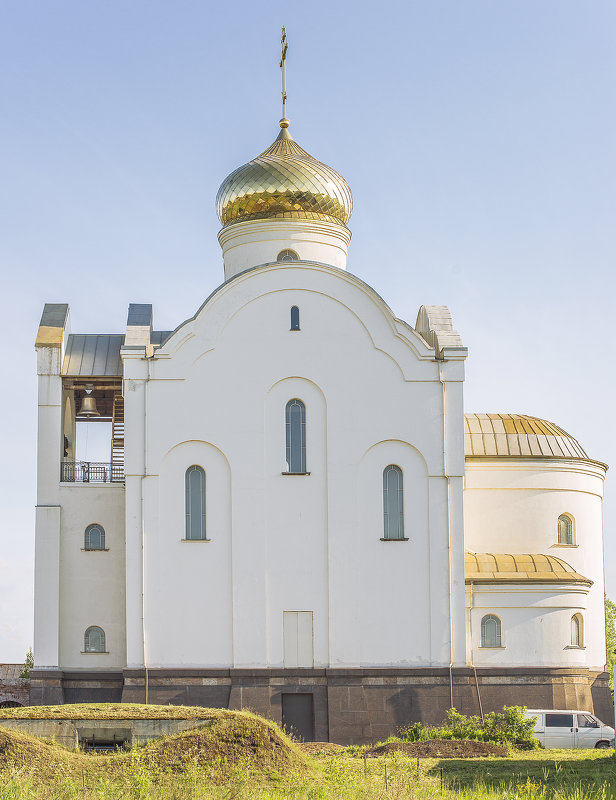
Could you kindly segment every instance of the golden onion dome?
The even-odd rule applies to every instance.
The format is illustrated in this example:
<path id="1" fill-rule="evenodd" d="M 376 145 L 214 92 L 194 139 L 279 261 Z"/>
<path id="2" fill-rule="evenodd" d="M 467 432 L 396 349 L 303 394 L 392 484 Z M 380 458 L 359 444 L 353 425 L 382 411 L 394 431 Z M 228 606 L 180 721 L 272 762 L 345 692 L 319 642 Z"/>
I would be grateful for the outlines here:
<path id="1" fill-rule="evenodd" d="M 281 123 L 281 132 L 272 145 L 251 161 L 232 172 L 223 182 L 217 194 L 217 213 L 223 226 L 251 220 L 282 219 L 318 220 L 346 225 L 352 212 L 352 195 L 346 180 L 335 170 L 312 157 L 294 141 L 287 129 L 289 120 L 283 119 Z"/>

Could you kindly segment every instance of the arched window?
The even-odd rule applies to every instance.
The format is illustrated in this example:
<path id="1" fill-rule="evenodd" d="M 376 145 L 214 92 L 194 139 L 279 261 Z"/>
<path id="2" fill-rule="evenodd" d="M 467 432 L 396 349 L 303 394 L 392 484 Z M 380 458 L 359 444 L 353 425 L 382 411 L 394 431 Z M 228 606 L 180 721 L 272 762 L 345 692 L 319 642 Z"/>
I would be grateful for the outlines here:
<path id="1" fill-rule="evenodd" d="M 277 260 L 279 262 L 283 262 L 294 261 L 299 260 L 299 256 L 294 250 L 290 249 L 284 249 L 278 253 Z"/>
<path id="2" fill-rule="evenodd" d="M 574 614 L 571 619 L 571 647 L 580 647 L 580 648 L 584 646 L 584 642 L 583 619 L 581 614 Z"/>
<path id="3" fill-rule="evenodd" d="M 97 523 L 86 526 L 84 538 L 84 550 L 105 550 L 105 532 L 103 527 Z"/>
<path id="4" fill-rule="evenodd" d="M 306 414 L 304 402 L 296 398 L 289 401 L 286 406 L 285 413 L 286 441 L 286 461 L 288 473 L 306 474 L 306 425 L 305 420 Z"/>
<path id="5" fill-rule="evenodd" d="M 97 626 L 91 626 L 86 629 L 84 637 L 84 652 L 89 653 L 102 653 L 106 652 L 105 634 L 104 630 Z"/>
<path id="6" fill-rule="evenodd" d="M 501 621 L 496 615 L 488 614 L 481 619 L 481 647 L 491 648 L 497 648 L 501 647 Z"/>
<path id="7" fill-rule="evenodd" d="M 558 544 L 570 545 L 574 544 L 573 518 L 567 514 L 563 514 L 558 519 Z"/>
<path id="8" fill-rule="evenodd" d="M 186 529 L 185 538 L 189 540 L 206 540 L 206 497 L 205 493 L 206 481 L 205 472 L 201 466 L 193 465 L 187 469 L 185 479 L 186 509 Z"/>
<path id="9" fill-rule="evenodd" d="M 292 306 L 290 314 L 291 314 L 291 329 L 292 331 L 296 330 L 300 330 L 300 325 L 299 308 L 296 306 Z"/>
<path id="10" fill-rule="evenodd" d="M 404 539 L 403 483 L 403 474 L 401 468 L 393 464 L 387 466 L 383 472 L 383 502 L 384 524 L 384 539 Z"/>

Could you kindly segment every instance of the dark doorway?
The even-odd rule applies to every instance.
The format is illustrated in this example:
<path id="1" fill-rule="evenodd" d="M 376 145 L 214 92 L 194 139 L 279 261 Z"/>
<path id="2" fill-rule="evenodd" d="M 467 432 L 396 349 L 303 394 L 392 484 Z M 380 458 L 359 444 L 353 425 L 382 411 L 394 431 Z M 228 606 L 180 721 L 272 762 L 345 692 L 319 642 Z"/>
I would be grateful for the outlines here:
<path id="1" fill-rule="evenodd" d="M 282 693 L 282 723 L 285 731 L 301 741 L 314 741 L 314 720 L 313 697 L 313 693 Z"/>

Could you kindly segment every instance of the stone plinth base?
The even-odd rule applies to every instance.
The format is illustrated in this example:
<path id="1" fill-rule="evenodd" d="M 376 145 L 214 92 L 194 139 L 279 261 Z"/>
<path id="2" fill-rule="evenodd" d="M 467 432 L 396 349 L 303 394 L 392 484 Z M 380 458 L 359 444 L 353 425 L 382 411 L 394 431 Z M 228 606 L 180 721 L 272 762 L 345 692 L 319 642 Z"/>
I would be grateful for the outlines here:
<path id="1" fill-rule="evenodd" d="M 122 672 L 79 672 L 55 670 L 32 669 L 30 676 L 30 705 L 53 705 L 70 703 L 122 702 L 123 678 Z"/>
<path id="2" fill-rule="evenodd" d="M 226 670 L 174 669 L 126 670 L 122 673 L 32 672 L 31 704 L 52 704 L 66 702 L 147 702 L 153 704 L 193 705 L 235 709 L 246 708 L 282 724 L 284 697 L 293 694 L 312 695 L 314 740 L 351 744 L 363 744 L 385 739 L 400 727 L 416 721 L 432 724 L 440 724 L 451 704 L 465 715 L 500 710 L 505 705 L 524 705 L 530 708 L 552 708 L 593 711 L 605 724 L 613 724 L 613 713 L 607 673 L 594 673 L 584 669 L 480 669 L 456 668 L 450 673 L 448 668 L 416 669 L 230 669 Z"/>

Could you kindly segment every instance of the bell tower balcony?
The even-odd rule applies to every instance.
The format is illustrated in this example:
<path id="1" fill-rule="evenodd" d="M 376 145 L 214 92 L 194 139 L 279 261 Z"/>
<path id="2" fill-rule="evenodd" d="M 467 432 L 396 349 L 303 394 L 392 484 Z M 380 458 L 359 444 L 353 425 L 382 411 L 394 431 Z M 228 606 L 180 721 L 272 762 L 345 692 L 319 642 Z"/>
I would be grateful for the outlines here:
<path id="1" fill-rule="evenodd" d="M 63 450 L 61 464 L 60 481 L 64 483 L 120 483 L 124 481 L 124 404 L 121 392 L 121 382 L 93 378 L 85 383 L 69 378 L 63 378 L 64 409 Z"/>
<path id="2" fill-rule="evenodd" d="M 121 381 L 114 377 L 86 375 L 85 379 L 81 376 L 64 376 L 62 384 L 63 392 L 63 435 L 60 479 L 62 483 L 82 484 L 101 483 L 124 483 L 124 404 Z"/>

